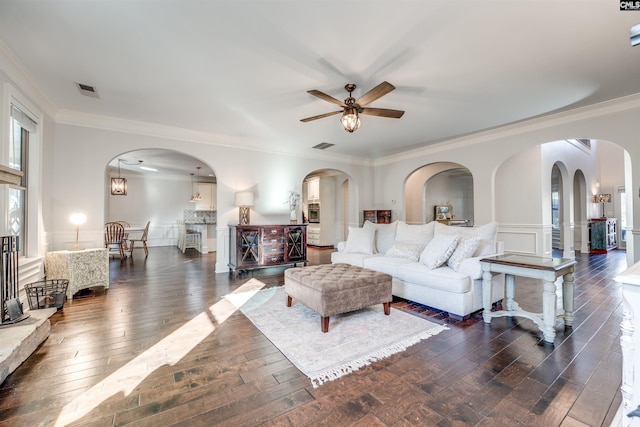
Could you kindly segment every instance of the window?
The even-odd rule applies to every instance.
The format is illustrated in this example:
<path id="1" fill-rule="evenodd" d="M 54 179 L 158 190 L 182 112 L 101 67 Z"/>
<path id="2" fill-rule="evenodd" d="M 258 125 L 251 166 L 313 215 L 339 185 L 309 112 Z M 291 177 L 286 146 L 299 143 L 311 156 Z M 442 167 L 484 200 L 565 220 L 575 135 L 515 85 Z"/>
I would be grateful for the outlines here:
<path id="1" fill-rule="evenodd" d="M 552 218 L 552 225 L 554 229 L 559 229 L 560 223 L 560 215 L 559 198 L 559 194 L 558 189 L 555 185 L 552 189 L 551 196 Z"/>
<path id="2" fill-rule="evenodd" d="M 624 187 L 620 187 L 618 191 L 619 198 L 620 202 L 620 227 L 619 227 L 621 234 L 620 240 L 624 242 L 626 239 L 626 218 L 627 214 L 626 209 L 627 211 L 626 200 L 626 195 Z"/>
<path id="3" fill-rule="evenodd" d="M 27 208 L 26 204 L 27 198 L 28 178 L 27 174 L 29 130 L 35 131 L 35 122 L 31 119 L 22 111 L 13 104 L 11 110 L 10 132 L 9 145 L 9 167 L 24 172 L 21 181 L 18 185 L 11 185 L 9 189 L 8 212 L 8 230 L 10 234 L 19 237 L 19 255 L 24 257 L 25 253 L 27 234 Z"/>

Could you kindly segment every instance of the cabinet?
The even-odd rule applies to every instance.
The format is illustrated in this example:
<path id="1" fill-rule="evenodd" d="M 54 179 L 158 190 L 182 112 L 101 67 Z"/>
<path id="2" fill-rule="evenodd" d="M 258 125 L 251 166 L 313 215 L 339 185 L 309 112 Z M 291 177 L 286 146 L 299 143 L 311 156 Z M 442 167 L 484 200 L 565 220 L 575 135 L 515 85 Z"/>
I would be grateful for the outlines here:
<path id="1" fill-rule="evenodd" d="M 320 222 L 309 224 L 307 231 L 307 243 L 312 246 L 321 247 L 334 247 L 336 239 L 336 210 L 335 206 L 336 190 L 336 178 L 333 176 L 314 176 L 306 179 L 304 187 L 306 190 L 305 200 L 312 201 L 319 209 L 319 216 Z"/>
<path id="2" fill-rule="evenodd" d="M 229 238 L 230 246 L 230 258 L 228 266 L 231 272 L 237 275 L 238 271 L 245 270 L 302 263 L 306 265 L 307 261 L 306 244 L 306 225 L 286 224 L 288 225 L 240 225 L 230 227 L 230 234 Z"/>
<path id="3" fill-rule="evenodd" d="M 364 222 L 369 221 L 375 223 L 388 224 L 392 222 L 391 219 L 392 215 L 391 210 L 364 210 L 363 213 Z"/>
<path id="4" fill-rule="evenodd" d="M 312 202 L 319 201 L 320 197 L 320 177 L 309 178 L 306 182 L 307 188 L 307 201 Z"/>
<path id="5" fill-rule="evenodd" d="M 45 253 L 45 271 L 47 280 L 58 279 L 66 279 L 70 281 L 67 290 L 67 298 L 70 299 L 80 290 L 91 287 L 100 286 L 109 289 L 109 254 L 107 248 L 97 248 L 74 251 L 65 250 L 59 251 L 53 251 Z"/>
<path id="6" fill-rule="evenodd" d="M 196 201 L 195 209 L 200 210 L 215 211 L 216 195 L 216 184 L 210 183 L 197 183 L 197 192 L 201 195 L 201 200 Z"/>
<path id="7" fill-rule="evenodd" d="M 589 232 L 590 252 L 597 254 L 607 253 L 610 250 L 617 248 L 617 222 L 616 218 L 595 218 L 589 220 Z"/>

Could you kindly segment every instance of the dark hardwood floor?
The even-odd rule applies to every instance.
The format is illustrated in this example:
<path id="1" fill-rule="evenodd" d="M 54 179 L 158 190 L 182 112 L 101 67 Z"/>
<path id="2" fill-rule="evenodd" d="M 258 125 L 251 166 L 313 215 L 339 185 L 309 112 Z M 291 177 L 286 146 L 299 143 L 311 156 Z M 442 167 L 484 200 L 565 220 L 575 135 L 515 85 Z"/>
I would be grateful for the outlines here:
<path id="1" fill-rule="evenodd" d="M 52 335 L 0 386 L 0 426 L 48 426 L 61 425 L 104 426 L 209 426 L 218 425 L 241 426 L 266 425 L 281 426 L 325 425 L 338 426 L 458 426 L 467 425 L 490 426 L 608 426 L 620 403 L 621 357 L 619 334 L 621 318 L 621 291 L 613 277 L 626 267 L 624 251 L 594 256 L 578 254 L 575 278 L 575 322 L 573 328 L 557 334 L 554 347 L 544 346 L 532 321 L 519 318 L 496 318 L 486 327 L 477 315 L 460 322 L 450 321 L 450 329 L 389 358 L 316 389 L 238 310 L 209 333 L 189 335 L 174 339 L 180 328 L 253 276 L 270 286 L 283 285 L 282 268 L 253 273 L 236 278 L 214 272 L 215 254 L 202 256 L 191 250 L 185 255 L 173 247 L 150 248 L 148 260 L 135 253 L 135 262 L 110 261 L 110 290 L 96 289 L 85 297 L 67 301 L 63 311 L 51 317 Z M 527 309 L 541 305 L 538 297 L 526 290 L 536 284 L 517 279 L 516 299 Z M 329 262 L 330 250 L 309 250 L 313 264 Z M 432 315 L 428 311 L 416 310 L 416 315 Z M 438 315 L 439 322 L 449 322 L 449 318 Z M 393 305 L 407 309 L 408 304 L 400 302 Z"/>

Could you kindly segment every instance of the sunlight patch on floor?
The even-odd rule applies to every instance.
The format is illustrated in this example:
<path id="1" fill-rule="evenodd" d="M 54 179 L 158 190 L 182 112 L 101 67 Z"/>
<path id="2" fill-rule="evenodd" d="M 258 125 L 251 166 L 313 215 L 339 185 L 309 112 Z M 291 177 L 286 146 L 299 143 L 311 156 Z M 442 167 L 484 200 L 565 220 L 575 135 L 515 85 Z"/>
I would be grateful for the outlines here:
<path id="1" fill-rule="evenodd" d="M 101 403 L 110 397 L 120 392 L 128 395 L 148 376 L 154 371 L 164 365 L 173 365 L 185 356 L 203 340 L 215 330 L 216 326 L 224 322 L 265 285 L 256 279 L 251 279 L 210 307 L 208 311 L 201 313 L 152 347 L 64 406 L 55 424 L 56 427 L 65 426 L 85 416 Z"/>

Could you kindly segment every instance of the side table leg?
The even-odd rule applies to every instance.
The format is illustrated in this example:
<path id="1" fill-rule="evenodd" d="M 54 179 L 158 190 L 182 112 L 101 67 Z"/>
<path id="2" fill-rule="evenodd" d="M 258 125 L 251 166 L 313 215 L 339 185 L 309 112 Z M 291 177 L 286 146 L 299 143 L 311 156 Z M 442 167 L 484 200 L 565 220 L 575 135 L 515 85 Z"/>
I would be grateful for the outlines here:
<path id="1" fill-rule="evenodd" d="M 482 291 L 483 309 L 483 321 L 488 324 L 491 323 L 491 318 L 489 314 L 491 311 L 491 304 L 492 282 L 492 274 L 489 270 L 484 270 L 483 273 Z"/>
<path id="2" fill-rule="evenodd" d="M 515 278 L 513 274 L 505 274 L 505 300 L 506 298 L 505 307 L 506 311 L 513 311 L 514 309 L 513 305 L 515 290 Z"/>
<path id="3" fill-rule="evenodd" d="M 541 328 L 544 336 L 544 340 L 549 343 L 553 343 L 555 338 L 556 333 L 554 327 L 555 323 L 556 307 L 557 301 L 556 288 L 554 282 L 545 280 L 544 282 L 543 301 L 543 328 Z"/>
<path id="4" fill-rule="evenodd" d="M 566 326 L 572 326 L 574 318 L 574 312 L 573 314 L 574 304 L 574 278 L 572 273 L 568 273 L 563 276 L 563 300 L 564 318 L 564 322 Z"/>

